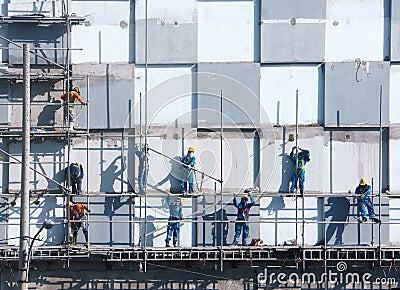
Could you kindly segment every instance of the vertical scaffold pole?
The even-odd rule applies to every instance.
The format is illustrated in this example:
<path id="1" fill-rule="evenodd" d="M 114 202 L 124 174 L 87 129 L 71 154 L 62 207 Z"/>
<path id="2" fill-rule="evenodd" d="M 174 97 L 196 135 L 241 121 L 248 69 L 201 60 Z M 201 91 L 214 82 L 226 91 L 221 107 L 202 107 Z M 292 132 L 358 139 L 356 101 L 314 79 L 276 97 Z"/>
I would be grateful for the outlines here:
<path id="1" fill-rule="evenodd" d="M 29 44 L 23 44 L 23 83 L 24 87 L 23 110 L 23 114 L 22 159 L 22 165 L 21 174 L 22 178 L 21 183 L 21 197 L 20 230 L 19 258 L 20 280 L 20 290 L 27 290 L 29 282 L 28 279 L 28 246 L 30 214 L 29 193 L 29 178 L 30 156 L 30 63 Z"/>
<path id="2" fill-rule="evenodd" d="M 298 191 L 299 180 L 298 171 L 298 90 L 296 90 L 296 102 L 295 100 L 296 105 L 295 110 L 296 110 L 295 115 L 296 126 L 295 131 L 295 141 L 296 151 L 295 149 L 296 155 L 295 170 L 296 178 L 295 183 L 296 181 L 296 187 L 295 196 L 296 194 L 295 203 L 296 208 L 295 217 L 296 220 L 295 225 L 295 243 L 297 246 L 298 242 L 298 197 L 297 199 Z"/>
<path id="3" fill-rule="evenodd" d="M 382 117 L 382 94 L 383 88 L 381 84 L 380 89 L 380 96 L 379 103 L 380 101 L 379 110 L 379 177 L 378 186 L 379 208 L 379 220 L 383 219 L 382 218 L 381 211 L 382 211 L 381 204 L 382 182 L 382 144 L 383 140 Z M 379 246 L 378 248 L 379 252 L 379 265 L 381 265 L 381 241 L 382 223 L 379 223 L 378 234 L 379 242 L 378 240 Z"/>
<path id="4" fill-rule="evenodd" d="M 221 160 L 220 165 L 220 178 L 221 182 L 220 187 L 220 270 L 224 272 L 223 253 L 223 249 L 222 251 L 223 243 L 223 226 L 222 222 L 223 214 L 222 215 L 223 207 L 223 92 L 221 89 L 220 96 L 220 148 L 220 156 Z"/>

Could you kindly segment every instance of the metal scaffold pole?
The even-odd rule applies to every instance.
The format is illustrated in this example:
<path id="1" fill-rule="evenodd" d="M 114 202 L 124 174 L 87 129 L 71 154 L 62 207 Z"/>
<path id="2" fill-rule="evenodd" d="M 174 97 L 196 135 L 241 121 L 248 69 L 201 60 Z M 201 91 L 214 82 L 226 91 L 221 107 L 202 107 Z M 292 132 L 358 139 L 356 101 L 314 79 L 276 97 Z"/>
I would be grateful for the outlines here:
<path id="1" fill-rule="evenodd" d="M 220 165 L 220 181 L 221 179 L 220 188 L 220 232 L 221 236 L 220 243 L 220 270 L 222 271 L 224 270 L 223 255 L 223 249 L 222 251 L 223 243 L 223 225 L 222 221 L 223 217 L 222 211 L 223 213 L 223 159 L 223 92 L 221 89 L 220 96 L 220 148 L 220 156 L 221 160 Z"/>
<path id="2" fill-rule="evenodd" d="M 295 207 L 296 205 L 295 218 L 296 222 L 295 223 L 295 243 L 297 246 L 298 242 L 298 197 L 297 199 L 298 191 L 299 178 L 298 173 L 298 90 L 296 90 L 296 99 L 295 104 L 296 106 L 295 111 L 296 109 L 295 116 L 296 120 L 295 139 L 296 153 L 296 157 L 295 172 L 296 176 L 295 183 L 296 181 L 295 192 L 296 197 L 295 200 Z"/>
<path id="3" fill-rule="evenodd" d="M 382 90 L 383 88 L 381 84 L 380 88 L 379 109 L 379 174 L 378 187 L 379 207 L 379 220 L 382 221 L 381 210 L 382 212 L 381 203 L 382 183 L 382 129 Z M 378 243 L 379 247 L 379 265 L 381 265 L 381 240 L 382 224 L 380 221 L 378 229 L 378 237 L 379 239 Z"/>
<path id="4" fill-rule="evenodd" d="M 24 87 L 23 110 L 23 126 L 22 149 L 21 196 L 20 230 L 19 260 L 20 278 L 20 290 L 27 290 L 29 282 L 28 277 L 28 259 L 29 261 L 28 252 L 28 246 L 30 213 L 29 194 L 29 178 L 30 156 L 30 63 L 29 44 L 23 44 L 23 83 Z"/>
<path id="5" fill-rule="evenodd" d="M 144 145 L 145 151 L 148 146 L 147 143 L 147 135 L 148 131 L 147 129 L 148 123 L 147 125 L 148 95 L 147 88 L 148 82 L 148 1 L 146 0 L 145 5 L 145 100 L 144 131 Z M 145 201 L 144 208 L 144 228 L 143 230 L 145 234 L 147 231 L 147 181 L 144 187 L 144 197 Z M 145 236 L 143 241 L 144 249 L 144 264 L 143 271 L 146 272 L 147 270 L 147 253 L 146 246 L 147 248 L 146 240 Z M 146 156 L 144 164 L 145 169 L 145 174 L 147 173 L 146 171 L 148 168 L 148 159 Z"/>

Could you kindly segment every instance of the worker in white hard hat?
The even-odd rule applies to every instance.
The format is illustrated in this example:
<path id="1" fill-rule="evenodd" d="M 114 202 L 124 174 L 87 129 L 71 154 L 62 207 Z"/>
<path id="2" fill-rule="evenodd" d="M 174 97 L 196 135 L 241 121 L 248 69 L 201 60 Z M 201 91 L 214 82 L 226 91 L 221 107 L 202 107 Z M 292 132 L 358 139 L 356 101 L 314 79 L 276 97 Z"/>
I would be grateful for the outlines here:
<path id="1" fill-rule="evenodd" d="M 374 208 L 371 198 L 370 200 L 370 195 L 372 191 L 371 186 L 367 184 L 367 182 L 366 178 L 361 178 L 359 185 L 356 189 L 355 194 L 357 195 L 358 205 L 358 209 L 361 215 L 360 220 L 358 220 L 362 223 L 367 221 L 367 213 L 368 210 L 368 215 L 371 221 L 376 222 L 374 223 L 378 223 L 382 222 L 375 216 Z"/>
<path id="2" fill-rule="evenodd" d="M 170 215 L 167 230 L 167 236 L 165 240 L 166 244 L 166 247 L 170 247 L 169 243 L 172 236 L 174 248 L 178 245 L 179 238 L 179 234 L 181 225 L 180 221 L 183 220 L 183 214 L 182 210 L 183 200 L 182 198 L 177 198 L 173 203 L 171 200 L 169 195 L 168 194 L 167 201 L 169 207 L 170 213 Z"/>
<path id="3" fill-rule="evenodd" d="M 65 106 L 65 118 L 67 123 L 68 121 L 69 125 L 69 130 L 73 130 L 74 129 L 75 117 L 74 109 L 75 105 L 75 100 L 78 100 L 82 105 L 86 105 L 86 102 L 81 98 L 80 93 L 80 88 L 78 87 L 74 87 L 70 92 L 62 94 L 61 99 L 68 102 L 67 106 Z M 68 94 L 68 99 L 67 97 Z"/>
<path id="4" fill-rule="evenodd" d="M 190 146 L 186 155 L 181 159 L 182 165 L 182 171 L 181 190 L 183 195 L 186 195 L 188 191 L 191 195 L 194 191 L 194 175 L 195 173 L 193 169 L 195 168 L 196 160 L 194 154 L 196 150 L 193 146 Z M 187 185 L 188 182 L 189 184 L 189 190 L 188 190 Z"/>

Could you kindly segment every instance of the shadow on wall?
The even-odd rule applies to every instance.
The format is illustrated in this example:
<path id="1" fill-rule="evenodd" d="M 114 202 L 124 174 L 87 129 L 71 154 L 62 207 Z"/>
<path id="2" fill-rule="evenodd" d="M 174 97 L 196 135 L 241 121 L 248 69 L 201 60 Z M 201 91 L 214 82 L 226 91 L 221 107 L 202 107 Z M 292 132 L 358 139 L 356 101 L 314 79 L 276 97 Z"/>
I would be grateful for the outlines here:
<path id="1" fill-rule="evenodd" d="M 43 109 L 38 116 L 38 119 L 37 126 L 53 126 L 55 125 L 56 113 L 62 106 L 61 101 L 57 100 L 52 103 L 54 104 L 44 106 Z M 47 130 L 52 130 L 51 128 L 47 128 Z"/>
<path id="2" fill-rule="evenodd" d="M 170 182 L 170 192 L 173 193 L 181 193 L 181 187 L 182 171 L 182 167 L 179 162 L 180 162 L 180 157 L 176 155 L 173 159 L 169 161 L 171 168 L 170 166 L 170 171 L 168 175 L 163 179 L 157 183 L 157 187 L 162 185 L 168 181 Z"/>
<path id="3" fill-rule="evenodd" d="M 155 217 L 151 215 L 147 215 L 145 219 L 141 218 L 136 218 L 134 222 L 140 224 L 140 238 L 138 246 L 144 246 L 144 239 L 146 239 L 146 247 L 153 247 L 154 245 L 154 240 L 157 236 L 165 234 L 166 228 L 160 233 L 160 231 L 155 231 L 157 230 L 154 223 Z M 146 226 L 143 225 L 146 220 Z"/>
<path id="4" fill-rule="evenodd" d="M 51 196 L 44 198 L 42 203 L 38 206 L 33 206 L 31 210 L 34 213 L 36 210 L 40 212 L 37 219 L 37 228 L 35 232 L 39 231 L 44 221 L 49 219 L 53 221 L 57 225 L 63 225 L 63 217 L 56 217 L 56 209 L 60 207 L 57 203 L 56 197 Z M 64 239 L 62 229 L 61 231 L 59 226 L 46 231 L 47 238 L 43 244 L 53 246 L 58 245 L 62 243 Z"/>
<path id="5" fill-rule="evenodd" d="M 282 157 L 282 167 L 281 184 L 279 190 L 280 193 L 288 193 L 289 191 L 289 186 L 294 170 L 294 164 L 291 159 L 289 155 L 285 153 L 281 153 L 283 154 L 278 155 Z"/>
<path id="6" fill-rule="evenodd" d="M 222 212 L 220 209 L 216 212 L 203 216 L 203 221 L 213 221 L 211 224 L 211 230 L 210 232 L 212 241 L 213 241 L 212 245 L 220 246 L 221 245 L 221 241 L 222 239 L 222 244 L 223 246 L 227 245 L 227 239 L 229 227 L 229 222 L 227 216 L 226 210 L 222 208 Z M 205 225 L 205 229 L 208 229 L 207 225 L 211 223 L 206 223 Z M 204 233 L 205 237 L 208 234 L 205 230 Z M 208 240 L 207 237 L 206 240 Z"/>
<path id="7" fill-rule="evenodd" d="M 345 197 L 329 197 L 327 200 L 327 204 L 331 208 L 324 213 L 324 218 L 331 217 L 330 222 L 335 222 L 329 224 L 326 230 L 326 244 L 328 244 L 336 231 L 335 239 L 333 245 L 343 245 L 343 234 L 348 221 L 348 219 L 350 208 L 350 204 L 349 200 Z M 325 242 L 323 238 L 315 245 L 324 245 Z"/>
<path id="8" fill-rule="evenodd" d="M 114 184 L 117 180 L 121 182 L 122 183 L 126 183 L 126 181 L 123 181 L 121 177 L 122 172 L 125 170 L 125 163 L 121 162 L 122 169 L 118 170 L 117 161 L 121 159 L 122 161 L 122 156 L 117 156 L 111 163 L 104 171 L 102 171 L 101 175 L 100 192 L 109 193 L 114 193 Z M 122 190 L 122 185 L 121 188 Z"/>

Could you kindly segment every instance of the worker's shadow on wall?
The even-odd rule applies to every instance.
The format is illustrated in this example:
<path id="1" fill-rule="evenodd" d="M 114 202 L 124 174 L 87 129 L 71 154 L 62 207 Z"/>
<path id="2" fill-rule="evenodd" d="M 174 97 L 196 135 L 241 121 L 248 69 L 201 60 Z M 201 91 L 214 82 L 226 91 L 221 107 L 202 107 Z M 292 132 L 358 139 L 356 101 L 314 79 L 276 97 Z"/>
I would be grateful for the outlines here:
<path id="1" fill-rule="evenodd" d="M 151 215 L 147 215 L 145 219 L 143 218 L 136 218 L 135 220 L 140 226 L 140 239 L 138 247 L 139 246 L 144 246 L 144 240 L 146 240 L 146 247 L 154 247 L 154 237 L 155 239 L 157 233 L 156 228 L 154 223 L 155 219 L 155 217 Z M 144 224 L 146 220 L 146 227 Z"/>
<path id="2" fill-rule="evenodd" d="M 331 217 L 329 224 L 326 230 L 326 244 L 328 244 L 332 238 L 336 231 L 335 239 L 333 245 L 343 245 L 343 235 L 346 224 L 347 225 L 349 214 L 350 208 L 350 204 L 349 200 L 345 197 L 329 197 L 327 200 L 327 204 L 331 208 L 324 213 L 324 219 Z M 325 245 L 325 240 L 323 238 L 315 245 Z"/>
<path id="3" fill-rule="evenodd" d="M 52 104 L 44 106 L 43 109 L 38 116 L 38 121 L 37 125 L 40 126 L 54 126 L 56 122 L 56 114 L 58 110 L 62 107 L 62 104 L 60 100 L 54 100 Z M 44 130 L 52 130 L 52 128 L 47 128 Z"/>
<path id="4" fill-rule="evenodd" d="M 52 220 L 56 226 L 51 229 L 47 230 L 46 233 L 47 237 L 44 243 L 46 245 L 57 245 L 62 243 L 64 239 L 63 234 L 63 217 L 57 217 L 55 213 L 57 208 L 59 208 L 59 205 L 57 205 L 57 198 L 54 196 L 48 196 L 42 200 L 42 202 L 37 206 L 31 205 L 31 214 L 34 214 L 35 211 L 39 211 L 38 218 L 38 222 L 37 229 L 33 232 L 38 232 L 45 220 Z"/>
<path id="5" fill-rule="evenodd" d="M 227 245 L 227 239 L 229 227 L 229 221 L 227 217 L 226 209 L 222 209 L 210 214 L 202 216 L 204 222 L 205 221 L 213 221 L 210 223 L 205 223 L 205 229 L 207 229 L 209 224 L 211 224 L 211 233 L 210 231 L 211 237 L 212 245 L 214 245 L 214 240 L 216 246 L 220 246 L 221 245 L 221 241 L 222 239 L 222 244 L 223 246 Z M 207 235 L 208 230 L 205 230 L 203 235 Z M 208 240 L 207 237 L 206 240 Z"/>
<path id="6" fill-rule="evenodd" d="M 162 185 L 168 181 L 170 182 L 170 193 L 181 193 L 181 182 L 183 175 L 182 167 L 180 163 L 180 156 L 176 156 L 172 159 L 174 160 L 169 160 L 170 166 L 170 171 L 166 177 L 157 183 L 157 187 Z"/>
<path id="7" fill-rule="evenodd" d="M 281 184 L 279 190 L 280 193 L 288 193 L 289 191 L 289 187 L 292 177 L 294 170 L 294 163 L 288 154 L 284 153 L 281 153 L 283 154 L 278 155 L 282 157 L 281 179 Z"/>
<path id="8" fill-rule="evenodd" d="M 117 192 L 114 190 L 114 184 L 117 180 L 123 183 L 121 176 L 125 168 L 124 162 L 121 162 L 122 169 L 118 170 L 117 161 L 123 159 L 120 155 L 113 160 L 110 164 L 101 174 L 100 191 L 105 193 L 105 199 L 104 214 L 111 216 L 124 204 L 121 201 L 121 196 L 114 195 L 121 192 Z M 107 196 L 107 194 L 113 194 L 113 196 Z M 121 183 L 121 191 L 123 187 Z"/>

